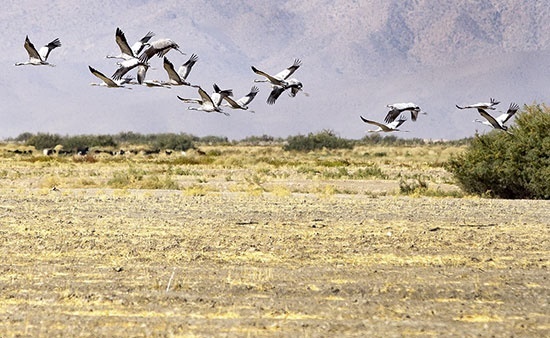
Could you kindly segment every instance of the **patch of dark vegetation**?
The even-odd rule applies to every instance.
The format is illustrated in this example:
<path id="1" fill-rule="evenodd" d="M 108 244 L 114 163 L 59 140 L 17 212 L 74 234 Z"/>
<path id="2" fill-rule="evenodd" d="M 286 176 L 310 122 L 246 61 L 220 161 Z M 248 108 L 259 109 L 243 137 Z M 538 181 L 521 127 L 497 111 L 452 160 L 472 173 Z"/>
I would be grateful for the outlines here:
<path id="1" fill-rule="evenodd" d="M 465 153 L 452 157 L 445 166 L 454 176 L 461 188 L 468 193 L 491 197 L 513 199 L 550 199 L 550 108 L 544 105 L 524 106 L 523 110 L 516 115 L 515 125 L 509 128 L 510 134 L 496 130 L 484 135 L 479 135 L 474 138 Z"/>
<path id="2" fill-rule="evenodd" d="M 44 133 L 23 133 L 12 140 L 29 146 L 33 146 L 37 149 L 47 149 L 61 146 L 66 151 L 81 152 L 81 149 L 96 147 L 97 148 L 116 148 L 125 145 L 142 145 L 151 150 L 168 149 L 183 151 L 193 148 L 195 142 L 200 141 L 197 137 L 187 134 L 164 133 L 156 134 L 142 134 L 130 132 L 124 132 L 114 135 L 83 135 L 63 136 L 58 134 Z"/>
<path id="3" fill-rule="evenodd" d="M 338 137 L 333 131 L 328 130 L 324 130 L 318 133 L 311 133 L 306 136 L 302 135 L 292 136 L 287 139 L 287 144 L 282 147 L 286 151 L 303 151 L 307 152 L 322 149 L 353 149 L 354 143 L 353 141 Z"/>
<path id="4" fill-rule="evenodd" d="M 470 143 L 472 139 L 468 138 L 453 141 L 412 139 L 401 139 L 394 135 L 384 136 L 377 134 L 371 134 L 359 140 L 341 138 L 332 130 L 324 130 L 320 132 L 306 135 L 289 136 L 285 139 L 273 137 L 268 135 L 256 136 L 249 136 L 240 140 L 231 141 L 227 137 L 211 135 L 200 137 L 184 133 L 167 133 L 145 134 L 130 132 L 122 132 L 112 135 L 65 135 L 46 133 L 36 133 L 24 132 L 13 138 L 7 138 L 6 141 L 20 144 L 40 150 L 47 149 L 63 149 L 60 154 L 64 155 L 75 154 L 82 148 L 110 149 L 104 151 L 115 152 L 112 149 L 130 148 L 138 145 L 150 151 L 159 151 L 166 149 L 173 151 L 186 151 L 190 149 L 197 149 L 197 145 L 244 145 L 265 146 L 281 144 L 284 150 L 309 151 L 323 149 L 352 149 L 357 145 L 418 146 L 416 145 L 433 144 L 464 145 Z M 384 152 L 374 153 L 374 156 L 386 156 Z"/>

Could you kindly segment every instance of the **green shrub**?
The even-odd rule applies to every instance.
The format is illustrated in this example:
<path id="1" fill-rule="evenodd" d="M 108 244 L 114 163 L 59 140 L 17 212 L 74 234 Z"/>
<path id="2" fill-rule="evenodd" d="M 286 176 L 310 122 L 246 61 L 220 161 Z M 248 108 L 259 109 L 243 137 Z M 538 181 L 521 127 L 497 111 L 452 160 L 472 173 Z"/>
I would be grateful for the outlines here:
<path id="1" fill-rule="evenodd" d="M 155 175 L 150 175 L 144 170 L 130 166 L 127 171 L 117 171 L 113 173 L 113 177 L 106 183 L 109 187 L 117 189 L 163 189 L 176 190 L 180 189 L 178 183 L 172 179 L 171 175 L 167 173 L 162 177 Z"/>
<path id="2" fill-rule="evenodd" d="M 321 174 L 323 178 L 328 179 L 339 179 L 343 177 L 349 177 L 350 175 L 349 171 L 344 167 L 336 167 L 338 168 L 334 168 L 324 169 Z"/>
<path id="3" fill-rule="evenodd" d="M 169 133 L 151 134 L 142 134 L 130 132 L 123 132 L 116 135 L 85 135 L 61 136 L 57 134 L 41 133 L 36 134 L 26 133 L 21 134 L 14 140 L 19 141 L 23 141 L 29 146 L 33 146 L 37 149 L 53 148 L 58 145 L 62 145 L 64 149 L 74 149 L 88 147 L 117 147 L 120 143 L 138 145 L 146 145 L 153 149 L 170 149 L 180 151 L 185 151 L 194 147 L 193 143 L 198 139 L 194 136 L 182 133 L 180 134 Z"/>
<path id="4" fill-rule="evenodd" d="M 446 167 L 454 176 L 461 188 L 468 193 L 492 197 L 516 199 L 522 198 L 531 199 L 550 199 L 550 109 L 544 105 L 525 106 L 522 112 L 518 112 L 515 121 L 515 125 L 508 129 L 512 135 L 496 130 L 474 138 L 465 153 L 451 158 Z"/>
<path id="5" fill-rule="evenodd" d="M 351 178 L 356 179 L 387 179 L 387 175 L 382 172 L 381 168 L 377 165 L 373 163 L 369 164 L 367 164 L 364 168 L 360 168 L 355 171 L 351 177 Z"/>
<path id="6" fill-rule="evenodd" d="M 142 181 L 146 173 L 142 170 L 132 167 L 128 167 L 130 168 L 126 171 L 117 171 L 113 173 L 113 177 L 107 182 L 108 186 L 115 188 L 135 188 L 139 181 Z"/>
<path id="7" fill-rule="evenodd" d="M 353 142 L 349 140 L 343 139 L 335 135 L 335 133 L 329 130 L 325 130 L 315 134 L 311 133 L 306 136 L 302 135 L 292 136 L 287 139 L 287 144 L 282 148 L 286 151 L 304 151 L 306 152 L 325 148 L 326 149 L 353 149 Z"/>
<path id="8" fill-rule="evenodd" d="M 240 144 L 255 145 L 270 144 L 283 142 L 281 138 L 275 138 L 271 136 L 265 134 L 261 136 L 249 136 L 242 139 L 238 142 Z"/>
<path id="9" fill-rule="evenodd" d="M 69 136 L 63 137 L 60 144 L 66 149 L 74 149 L 88 147 L 116 147 L 117 145 L 112 136 L 106 135 L 76 135 L 74 136 Z"/>
<path id="10" fill-rule="evenodd" d="M 193 147 L 193 143 L 192 136 L 185 134 L 162 133 L 164 134 L 156 134 L 154 138 L 150 143 L 155 149 L 170 149 L 180 151 L 186 151 Z"/>
<path id="11" fill-rule="evenodd" d="M 137 145 L 149 145 L 150 147 L 159 149 L 166 148 L 176 150 L 186 150 L 192 148 L 192 143 L 198 140 L 198 137 L 183 133 L 177 134 L 171 133 L 149 134 L 143 134 L 131 132 L 122 132 L 112 137 L 116 142 Z"/>
<path id="12" fill-rule="evenodd" d="M 74 149 L 82 147 L 92 147 L 96 146 L 101 147 L 105 147 L 116 146 L 116 142 L 114 141 L 112 136 L 106 135 L 87 135 L 65 136 L 61 136 L 57 134 L 41 133 L 34 134 L 24 133 L 19 136 L 18 139 L 25 139 L 26 145 L 33 146 L 37 149 L 53 148 L 58 145 L 62 145 L 66 149 Z"/>
<path id="13" fill-rule="evenodd" d="M 199 138 L 199 141 L 204 144 L 213 145 L 225 145 L 230 144 L 230 143 L 227 137 L 221 136 L 207 135 L 209 136 L 204 136 Z"/>
<path id="14" fill-rule="evenodd" d="M 329 160 L 321 160 L 317 163 L 321 166 L 326 167 L 340 167 L 349 166 L 350 164 L 350 162 L 348 160 L 344 159 L 331 159 Z"/>
<path id="15" fill-rule="evenodd" d="M 59 144 L 63 141 L 61 136 L 57 134 L 39 133 L 31 136 L 27 136 L 26 145 L 33 146 L 37 149 L 41 149 L 52 148 Z"/>
<path id="16" fill-rule="evenodd" d="M 428 187 L 428 183 L 421 177 L 415 177 L 415 178 L 407 180 L 403 179 L 400 180 L 399 185 L 400 189 L 400 193 L 406 195 L 411 195 L 417 193 L 421 193 L 427 191 Z"/>
<path id="17" fill-rule="evenodd" d="M 13 138 L 13 141 L 18 142 L 27 142 L 30 138 L 34 136 L 35 135 L 29 132 L 24 132 L 20 134 L 17 137 Z"/>
<path id="18" fill-rule="evenodd" d="M 380 135 L 380 133 L 371 133 L 371 134 L 364 136 L 358 143 L 362 145 L 385 145 L 398 146 L 405 145 L 414 146 L 418 146 L 426 144 L 424 140 L 419 138 L 407 139 L 400 138 L 394 135 Z"/>

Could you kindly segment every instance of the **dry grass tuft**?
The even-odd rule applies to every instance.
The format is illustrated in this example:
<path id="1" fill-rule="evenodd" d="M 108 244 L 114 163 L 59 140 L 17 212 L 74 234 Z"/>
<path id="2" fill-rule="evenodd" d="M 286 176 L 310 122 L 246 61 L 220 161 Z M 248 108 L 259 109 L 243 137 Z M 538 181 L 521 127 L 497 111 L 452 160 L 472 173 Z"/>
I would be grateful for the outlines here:
<path id="1" fill-rule="evenodd" d="M 216 147 L 201 147 L 207 155 L 191 154 L 192 158 L 161 156 L 129 156 L 118 160 L 96 155 L 96 161 L 78 162 L 39 155 L 10 156 L 0 163 L 0 257 L 0 335 L 7 336 L 298 336 L 502 336 L 541 337 L 548 331 L 547 297 L 549 289 L 547 279 L 550 215 L 547 201 L 513 201 L 454 196 L 456 186 L 439 164 L 460 148 L 433 146 L 403 149 L 380 147 L 298 154 L 271 147 Z M 412 188 L 408 192 L 400 191 L 401 179 Z M 384 175 L 367 173 L 373 168 Z"/>

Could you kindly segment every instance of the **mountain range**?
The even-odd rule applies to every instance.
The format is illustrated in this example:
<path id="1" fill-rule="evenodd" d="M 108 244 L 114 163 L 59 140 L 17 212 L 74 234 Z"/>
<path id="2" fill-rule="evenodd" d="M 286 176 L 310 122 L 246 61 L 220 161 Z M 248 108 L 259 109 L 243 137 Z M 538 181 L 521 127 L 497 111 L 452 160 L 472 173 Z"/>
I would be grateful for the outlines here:
<path id="1" fill-rule="evenodd" d="M 454 104 L 470 104 L 495 98 L 500 101 L 499 110 L 505 110 L 511 102 L 526 104 L 549 102 L 550 36 L 550 2 L 534 0 L 460 0 L 449 2 L 430 0 L 308 0 L 254 1 L 250 0 L 188 1 L 167 0 L 69 1 L 7 0 L 0 15 L 0 27 L 4 33 L 4 49 L 1 55 L 0 116 L 3 120 L 0 137 L 13 137 L 23 132 L 44 132 L 65 134 L 106 134 L 130 131 L 142 133 L 183 132 L 199 136 L 214 135 L 237 139 L 255 135 L 285 136 L 330 130 L 346 138 L 362 138 L 368 128 L 358 116 L 382 121 L 387 111 L 386 104 L 415 101 L 426 113 L 415 122 L 406 121 L 399 136 L 432 139 L 455 139 L 488 132 L 490 128 L 471 122 L 480 115 L 474 110 L 459 111 Z M 134 86 L 132 90 L 95 87 L 88 85 L 98 80 L 88 70 L 89 65 L 110 76 L 116 69 L 115 61 L 104 56 L 119 52 L 113 36 L 119 26 L 132 43 L 149 31 L 156 32 L 155 38 L 172 38 L 186 55 L 171 51 L 166 56 L 178 67 L 194 52 L 200 57 L 187 80 L 210 90 L 215 82 L 222 88 L 232 88 L 237 98 L 247 93 L 258 76 L 251 71 L 251 65 L 273 74 L 291 65 L 296 57 L 304 62 L 294 75 L 304 84 L 304 92 L 293 98 L 283 94 L 274 106 L 265 103 L 271 87 L 258 82 L 260 92 L 250 106 L 254 113 L 230 110 L 231 116 L 191 111 L 176 96 L 198 97 L 197 89 L 191 87 L 153 88 Z M 38 47 L 58 37 L 63 46 L 53 50 L 49 59 L 56 67 L 14 66 L 14 62 L 25 61 L 28 57 L 23 45 L 26 34 Z M 167 80 L 161 59 L 154 57 L 147 79 Z"/>

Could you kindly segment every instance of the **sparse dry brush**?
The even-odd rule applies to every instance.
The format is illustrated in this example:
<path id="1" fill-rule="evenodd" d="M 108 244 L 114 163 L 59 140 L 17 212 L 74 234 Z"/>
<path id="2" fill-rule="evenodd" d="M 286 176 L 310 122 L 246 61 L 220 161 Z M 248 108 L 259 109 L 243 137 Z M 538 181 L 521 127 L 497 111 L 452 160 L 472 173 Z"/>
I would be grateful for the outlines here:
<path id="1" fill-rule="evenodd" d="M 176 191 L 142 190 L 21 190 L 16 193 L 3 189 L 0 210 L 2 217 L 0 293 L 0 332 L 6 336 L 186 336 L 246 335 L 257 336 L 313 336 L 322 335 L 353 336 L 462 335 L 513 335 L 539 337 L 547 330 L 547 284 L 548 250 L 540 243 L 548 243 L 548 214 L 545 202 L 442 198 L 372 197 L 353 195 L 332 195 L 327 198 L 314 194 L 253 195 L 246 193 L 187 194 Z"/>
<path id="2" fill-rule="evenodd" d="M 14 154 L 12 147 L 1 152 L 7 161 L 4 168 L 6 174 L 0 177 L 0 183 L 3 187 L 78 188 L 151 189 L 184 190 L 191 193 L 224 192 L 247 192 L 255 194 L 268 192 L 313 193 L 330 189 L 335 193 L 350 194 L 396 194 L 405 193 L 458 196 L 459 192 L 448 172 L 442 167 L 442 163 L 448 159 L 450 154 L 463 151 L 461 147 L 438 145 L 416 147 L 356 146 L 352 149 L 320 150 L 309 152 L 286 151 L 279 145 L 257 146 L 227 145 L 198 146 L 201 150 L 188 150 L 185 154 L 175 152 L 147 155 L 143 153 L 114 155 L 104 153 L 93 147 L 86 156 L 72 155 L 68 156 L 56 155 L 47 156 L 35 151 L 31 154 Z M 420 177 L 425 184 L 423 189 L 403 190 L 403 182 L 413 182 Z M 13 179 L 20 176 L 26 172 L 27 180 Z"/>
<path id="3" fill-rule="evenodd" d="M 308 152 L 284 151 L 280 145 L 240 145 L 212 144 L 182 153 L 108 155 L 91 152 L 90 158 L 15 152 L 12 144 L 0 151 L 0 257 L 0 336 L 257 336 L 505 336 L 540 337 L 548 331 L 548 309 L 549 209 L 546 201 L 510 201 L 463 196 L 442 164 L 465 147 L 444 145 L 414 146 L 355 145 L 352 149 L 324 149 Z"/>

